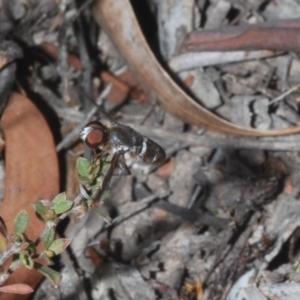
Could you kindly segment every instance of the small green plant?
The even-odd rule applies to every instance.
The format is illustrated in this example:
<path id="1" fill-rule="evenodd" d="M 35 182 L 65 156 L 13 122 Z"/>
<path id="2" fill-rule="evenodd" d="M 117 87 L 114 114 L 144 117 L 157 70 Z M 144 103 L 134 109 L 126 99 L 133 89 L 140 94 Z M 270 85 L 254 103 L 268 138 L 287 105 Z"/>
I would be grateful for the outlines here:
<path id="1" fill-rule="evenodd" d="M 22 265 L 30 269 L 34 269 L 44 275 L 53 285 L 58 286 L 62 279 L 62 275 L 51 267 L 53 257 L 60 254 L 67 248 L 71 241 L 70 239 L 56 238 L 56 225 L 70 214 L 83 215 L 105 196 L 103 184 L 107 171 L 110 165 L 110 159 L 109 155 L 95 156 L 91 162 L 83 158 L 79 158 L 77 162 L 77 169 L 81 192 L 74 201 L 67 200 L 65 193 L 61 193 L 51 200 L 41 200 L 33 204 L 33 207 L 39 220 L 44 224 L 45 229 L 35 242 L 31 240 L 26 236 L 26 231 L 30 223 L 30 219 L 26 210 L 21 210 L 14 220 L 14 233 L 12 234 L 7 232 L 6 226 L 2 218 L 0 218 L 0 283 L 1 286 L 12 272 L 16 271 Z M 33 292 L 31 286 L 20 284 L 9 285 L 0 287 L 0 292 L 10 293 L 25 294 Z M 109 216 L 103 211 L 97 208 L 98 213 L 108 222 L 111 221 Z M 39 244 L 42 244 L 42 250 L 37 250 Z M 9 260 L 10 262 L 6 268 L 4 267 Z M 42 259 L 43 264 L 39 263 Z M 39 262 L 35 261 L 39 258 Z"/>

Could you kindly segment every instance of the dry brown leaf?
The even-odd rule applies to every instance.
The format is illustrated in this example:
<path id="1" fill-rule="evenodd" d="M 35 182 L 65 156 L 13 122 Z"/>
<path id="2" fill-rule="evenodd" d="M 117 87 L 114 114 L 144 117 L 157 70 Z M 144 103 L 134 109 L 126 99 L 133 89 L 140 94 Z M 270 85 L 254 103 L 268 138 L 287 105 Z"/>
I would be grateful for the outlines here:
<path id="1" fill-rule="evenodd" d="M 199 278 L 196 278 L 196 279 L 195 283 L 193 283 L 185 282 L 185 286 L 186 290 L 189 294 L 193 294 L 195 295 L 197 300 L 200 300 L 202 298 L 203 294 L 203 285 Z"/>
<path id="2" fill-rule="evenodd" d="M 128 98 L 128 94 L 130 94 L 132 98 L 136 100 L 141 103 L 146 102 L 148 99 L 144 92 L 140 90 L 137 82 L 131 72 L 127 69 L 122 72 L 116 76 L 104 71 L 100 72 L 100 78 L 107 84 L 112 84 L 112 88 L 107 96 L 107 100 L 113 103 L 117 104 L 121 104 Z"/>
<path id="3" fill-rule="evenodd" d="M 198 104 L 182 90 L 161 66 L 150 49 L 143 35 L 132 8 L 131 4 L 129 0 L 98 0 L 94 12 L 95 18 L 101 26 L 110 36 L 120 52 L 138 79 L 148 92 L 154 94 L 152 97 L 157 100 L 166 111 L 187 123 L 216 132 L 238 136 L 275 136 L 286 135 L 300 132 L 300 126 L 278 130 L 268 130 L 264 131 L 238 126 L 224 120 L 215 115 Z"/>
<path id="4" fill-rule="evenodd" d="M 0 292 L 8 293 L 19 294 L 29 294 L 33 292 L 34 291 L 30 286 L 23 284 L 14 284 L 12 285 L 8 285 L 0 287 Z"/>
<path id="5" fill-rule="evenodd" d="M 164 177 L 168 177 L 172 174 L 174 167 L 175 161 L 174 163 L 174 158 L 171 158 L 170 160 L 160 167 L 158 169 L 156 172 L 157 175 Z"/>
<path id="6" fill-rule="evenodd" d="M 288 195 L 292 194 L 294 190 L 295 186 L 290 176 L 289 176 L 285 179 L 284 184 L 283 193 L 287 194 Z"/>
<path id="7" fill-rule="evenodd" d="M 88 256 L 92 261 L 95 266 L 98 267 L 102 265 L 103 265 L 104 260 L 103 259 L 100 254 L 95 251 L 92 247 L 87 247 L 86 252 L 87 250 Z"/>
<path id="8" fill-rule="evenodd" d="M 188 75 L 184 80 L 183 82 L 186 87 L 188 87 L 192 86 L 193 82 L 194 84 L 195 79 L 193 75 Z"/>
<path id="9" fill-rule="evenodd" d="M 46 121 L 41 113 L 29 99 L 22 95 L 14 93 L 11 97 L 8 106 L 5 111 L 1 121 L 4 132 L 6 149 L 5 156 L 5 194 L 3 202 L 1 206 L 1 216 L 4 220 L 9 233 L 13 233 L 13 222 L 15 217 L 20 210 L 26 209 L 30 216 L 30 220 L 28 228 L 26 232 L 29 238 L 35 240 L 43 230 L 44 226 L 36 217 L 31 204 L 41 199 L 50 199 L 59 193 L 59 172 L 57 156 L 54 142 L 52 134 Z M 9 277 L 5 285 L 9 285 L 19 283 L 27 284 L 33 288 L 41 281 L 42 275 L 35 271 L 22 267 Z M 9 300 L 26 299 L 27 296 L 0 293 L 0 300 Z"/>
<path id="10" fill-rule="evenodd" d="M 9 61 L 10 60 L 6 57 L 0 56 L 0 71 Z"/>

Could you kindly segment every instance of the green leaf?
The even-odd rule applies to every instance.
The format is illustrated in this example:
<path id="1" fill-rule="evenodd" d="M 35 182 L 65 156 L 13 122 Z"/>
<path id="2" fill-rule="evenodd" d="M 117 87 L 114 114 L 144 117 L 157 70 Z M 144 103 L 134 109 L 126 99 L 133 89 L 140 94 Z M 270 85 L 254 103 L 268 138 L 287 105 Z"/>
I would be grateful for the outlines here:
<path id="1" fill-rule="evenodd" d="M 34 263 L 33 259 L 29 256 L 28 255 L 20 254 L 20 259 L 23 264 L 28 268 L 31 269 L 34 267 Z"/>
<path id="2" fill-rule="evenodd" d="M 37 213 L 41 215 L 46 215 L 48 210 L 41 202 L 37 202 L 33 204 L 33 206 L 36 212 Z"/>
<path id="3" fill-rule="evenodd" d="M 47 250 L 51 251 L 56 255 L 60 254 L 62 252 L 67 248 L 71 241 L 71 239 L 65 239 L 61 238 L 63 239 L 58 239 L 54 241 L 53 242 L 49 247 Z"/>
<path id="4" fill-rule="evenodd" d="M 56 214 L 60 214 L 64 213 L 68 211 L 72 208 L 73 204 L 73 202 L 68 200 L 66 200 L 64 201 L 59 203 L 53 206 L 52 208 Z"/>
<path id="5" fill-rule="evenodd" d="M 43 255 L 41 255 L 42 259 L 45 261 L 45 265 L 54 265 L 54 263 L 51 259 L 54 255 L 55 254 L 51 251 L 45 250 L 43 253 Z M 49 254 L 50 256 L 47 255 Z"/>
<path id="6" fill-rule="evenodd" d="M 85 177 L 79 175 L 78 178 L 79 182 L 84 185 L 86 185 L 90 184 L 91 180 L 89 178 Z"/>
<path id="7" fill-rule="evenodd" d="M 55 254 L 55 253 L 49 250 L 45 250 L 44 253 L 45 254 L 47 258 L 51 258 L 56 255 Z"/>
<path id="8" fill-rule="evenodd" d="M 103 190 L 105 191 L 103 192 L 101 200 L 103 201 L 104 200 L 109 196 L 110 196 L 111 191 L 109 189 L 105 189 L 107 190 Z"/>
<path id="9" fill-rule="evenodd" d="M 20 233 L 18 233 L 14 235 L 13 238 L 14 242 L 21 243 L 25 242 L 25 238 L 24 234 Z"/>
<path id="10" fill-rule="evenodd" d="M 53 227 L 51 227 L 47 232 L 45 237 L 44 240 L 44 249 L 48 249 L 49 247 L 52 243 L 54 239 L 55 235 L 55 231 Z"/>
<path id="11" fill-rule="evenodd" d="M 101 172 L 102 171 L 104 173 L 108 170 L 111 164 L 110 162 L 106 162 L 106 160 L 103 164 Z"/>
<path id="12" fill-rule="evenodd" d="M 102 167 L 102 163 L 101 159 L 97 158 L 94 158 L 90 164 L 90 165 L 88 169 L 88 176 L 91 181 L 94 181 L 100 174 Z"/>
<path id="13" fill-rule="evenodd" d="M 80 157 L 81 158 L 78 158 L 76 167 L 78 172 L 80 176 L 87 178 L 89 177 L 89 166 L 90 164 L 88 160 L 84 158 Z"/>
<path id="14" fill-rule="evenodd" d="M 66 196 L 65 192 L 58 194 L 52 201 L 52 203 L 57 204 L 61 203 L 65 201 L 66 201 Z"/>
<path id="15" fill-rule="evenodd" d="M 53 220 L 56 216 L 55 211 L 53 209 L 49 209 L 47 212 L 46 216 L 44 217 L 48 220 Z"/>
<path id="16" fill-rule="evenodd" d="M 90 185 L 90 189 L 94 191 L 97 190 L 98 190 L 102 187 L 103 179 L 104 181 L 104 176 L 101 174 L 96 180 L 96 182 L 94 184 Z"/>
<path id="17" fill-rule="evenodd" d="M 37 247 L 35 243 L 33 241 L 29 241 L 29 243 L 28 241 L 29 247 L 27 248 L 31 256 L 32 255 L 36 255 L 37 251 Z"/>
<path id="18" fill-rule="evenodd" d="M 109 224 L 113 223 L 112 222 L 112 220 L 108 213 L 98 208 L 94 208 L 94 211 Z"/>
<path id="19" fill-rule="evenodd" d="M 51 207 L 54 211 L 56 215 L 64 213 L 70 210 L 73 205 L 73 202 L 68 200 L 66 200 L 66 195 L 65 193 L 61 193 L 54 198 L 52 202 L 53 204 L 53 206 Z"/>
<path id="20" fill-rule="evenodd" d="M 50 282 L 56 286 L 57 286 L 61 283 L 62 277 L 62 275 L 58 272 L 46 266 L 44 266 L 36 262 L 34 264 L 34 268 L 39 272 L 45 276 Z"/>
<path id="21" fill-rule="evenodd" d="M 89 199 L 93 201 L 93 200 L 89 195 L 88 189 L 84 186 L 80 184 L 79 186 L 81 194 L 85 199 Z"/>
<path id="22" fill-rule="evenodd" d="M 22 210 L 17 216 L 14 221 L 14 230 L 16 234 L 20 233 L 24 233 L 28 225 L 29 221 L 29 216 L 26 210 Z"/>
<path id="23" fill-rule="evenodd" d="M 40 222 L 41 221 L 44 225 L 46 223 L 45 218 L 46 220 L 46 216 L 43 217 L 43 216 L 37 213 L 36 214 L 36 215 Z"/>
<path id="24" fill-rule="evenodd" d="M 15 294 L 28 294 L 33 292 L 34 291 L 29 285 L 25 284 L 17 283 L 18 284 L 14 284 L 3 286 L 0 287 L 0 292 Z"/>

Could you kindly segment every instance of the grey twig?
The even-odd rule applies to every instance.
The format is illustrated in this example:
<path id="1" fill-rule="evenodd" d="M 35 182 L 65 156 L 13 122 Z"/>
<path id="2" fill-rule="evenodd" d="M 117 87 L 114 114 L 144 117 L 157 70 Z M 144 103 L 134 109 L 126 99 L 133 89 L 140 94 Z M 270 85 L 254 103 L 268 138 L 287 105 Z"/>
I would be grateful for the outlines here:
<path id="1" fill-rule="evenodd" d="M 95 104 L 86 115 L 84 119 L 80 122 L 76 128 L 67 135 L 65 137 L 56 147 L 57 152 L 61 151 L 64 148 L 68 145 L 69 145 L 72 140 L 76 137 L 78 138 L 79 135 L 82 129 L 93 117 L 97 111 L 98 109 L 98 104 L 99 106 L 105 97 L 106 97 L 110 90 L 111 86 L 110 85 L 106 87 L 98 98 L 96 102 L 97 106 Z"/>
<path id="2" fill-rule="evenodd" d="M 235 137 L 219 134 L 208 132 L 200 136 L 195 134 L 189 133 L 177 133 L 162 129 L 158 128 L 150 128 L 143 126 L 132 124 L 127 124 L 136 130 L 145 135 L 153 138 L 157 137 L 158 138 L 176 142 L 180 141 L 185 143 L 190 146 L 200 146 L 214 148 L 227 148 L 250 149 L 256 149 L 278 151 L 300 151 L 300 134 L 295 134 L 291 136 L 279 137 L 249 138 L 251 137 Z"/>
<path id="3" fill-rule="evenodd" d="M 169 195 L 169 192 L 164 192 L 166 191 L 159 192 L 159 191 L 156 193 L 148 196 L 141 200 L 137 203 L 133 204 L 133 205 L 132 209 L 128 209 L 127 212 L 115 218 L 112 224 L 109 224 L 102 229 L 100 233 L 105 231 L 112 226 L 113 227 L 117 226 L 132 216 L 144 210 L 154 201 L 160 198 L 163 198 Z"/>
<path id="4" fill-rule="evenodd" d="M 258 51 L 223 51 L 219 52 L 215 51 L 199 52 L 192 52 L 184 53 L 174 57 L 169 61 L 169 65 L 171 69 L 175 72 L 179 72 L 183 71 L 207 66 L 223 64 L 242 61 L 251 60 L 268 57 L 271 57 L 283 53 L 265 50 L 260 50 Z"/>

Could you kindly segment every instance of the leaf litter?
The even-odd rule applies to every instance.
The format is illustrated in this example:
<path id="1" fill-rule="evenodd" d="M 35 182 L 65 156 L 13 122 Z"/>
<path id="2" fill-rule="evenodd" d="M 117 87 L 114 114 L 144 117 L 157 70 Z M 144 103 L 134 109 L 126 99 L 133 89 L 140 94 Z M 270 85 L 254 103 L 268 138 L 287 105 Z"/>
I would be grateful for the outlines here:
<path id="1" fill-rule="evenodd" d="M 80 219 L 72 217 L 59 229 L 60 239 L 72 239 L 70 251 L 62 252 L 56 266 L 62 274 L 62 283 L 56 291 L 46 280 L 36 292 L 32 299 L 48 299 L 60 296 L 64 299 L 76 296 L 82 299 L 239 299 L 267 298 L 297 299 L 299 276 L 299 156 L 299 81 L 300 65 L 296 53 L 299 46 L 293 37 L 298 29 L 300 9 L 297 1 L 184 1 L 149 1 L 141 3 L 124 0 L 87 2 L 78 7 L 72 0 L 59 3 L 51 1 L 7 2 L 11 16 L 2 8 L 5 25 L 0 33 L 7 40 L 20 40 L 20 45 L 2 45 L 0 75 L 6 85 L 0 87 L 4 110 L 6 99 L 11 98 L 2 118 L 5 147 L 5 194 L 1 209 L 7 231 L 11 232 L 15 216 L 30 203 L 55 196 L 66 190 L 66 199 L 74 199 L 79 192 L 78 179 L 75 173 L 77 158 L 81 155 L 90 160 L 92 156 L 74 134 L 64 141 L 66 136 L 83 122 L 93 106 L 86 96 L 96 99 L 106 85 L 110 87 L 106 98 L 98 102 L 120 123 L 127 124 L 158 143 L 166 150 L 168 161 L 158 169 L 127 160 L 132 175 L 111 177 L 109 191 L 100 207 L 113 222 L 108 224 L 92 211 Z M 15 273 L 10 284 L 29 284 L 34 288 L 41 278 L 21 269 L 23 275 Z M 273 37 L 276 33 L 287 41 L 278 47 Z M 31 234 L 36 235 L 40 225 L 30 222 Z M 59 170 L 54 142 L 62 142 L 59 150 Z M 104 118 L 95 110 L 88 116 L 95 119 Z M 21 299 L 8 294 L 1 294 L 0 299 Z M 17 107 L 14 113 L 9 112 L 13 104 Z M 41 111 L 33 107 L 31 101 L 37 104 Z M 16 49 L 8 55 L 6 48 Z M 204 61 L 210 64 L 199 64 L 199 57 Z M 12 94 L 12 86 L 20 94 Z M 236 42 L 226 43 L 233 36 Z M 135 17 L 143 27 L 141 32 Z M 151 46 L 145 44 L 144 35 Z M 158 63 L 152 53 L 159 57 Z M 44 117 L 50 125 L 51 133 Z"/>

